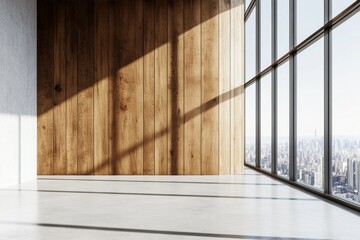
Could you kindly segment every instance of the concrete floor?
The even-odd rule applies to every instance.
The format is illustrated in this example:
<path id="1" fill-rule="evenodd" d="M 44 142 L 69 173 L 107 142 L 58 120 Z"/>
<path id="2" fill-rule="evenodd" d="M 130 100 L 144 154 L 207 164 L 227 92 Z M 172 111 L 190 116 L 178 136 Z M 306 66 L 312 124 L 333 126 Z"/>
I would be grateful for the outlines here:
<path id="1" fill-rule="evenodd" d="M 57 239 L 61 240 L 68 239 L 102 239 L 167 239 L 324 239 L 360 239 L 360 217 L 355 213 L 342 209 L 248 169 L 244 174 L 233 176 L 69 176 L 59 176 L 39 177 L 38 181 L 31 182 L 10 188 L 0 190 L 0 239 Z"/>

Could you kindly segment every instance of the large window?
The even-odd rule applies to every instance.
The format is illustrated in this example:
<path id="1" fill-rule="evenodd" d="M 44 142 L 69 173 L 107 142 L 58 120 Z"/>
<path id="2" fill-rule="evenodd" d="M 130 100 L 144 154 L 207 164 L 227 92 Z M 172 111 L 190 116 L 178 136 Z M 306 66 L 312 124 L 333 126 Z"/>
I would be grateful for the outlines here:
<path id="1" fill-rule="evenodd" d="M 289 9 L 289 1 L 291 0 L 282 0 L 278 2 L 277 7 L 277 56 L 280 57 L 285 54 L 289 51 L 289 27 L 290 21 L 289 23 L 290 18 Z"/>
<path id="2" fill-rule="evenodd" d="M 360 20 L 360 13 L 357 14 L 333 30 L 332 37 L 332 51 L 333 56 L 332 63 L 332 81 L 333 85 L 332 110 L 332 134 L 332 191 L 334 195 L 360 204 L 360 124 L 360 110 L 359 106 L 360 100 L 360 72 L 358 69 L 360 65 L 360 49 L 358 45 L 360 41 L 360 30 L 353 31 L 359 28 Z"/>
<path id="3" fill-rule="evenodd" d="M 271 64 L 271 11 L 271 1 L 273 0 L 262 0 L 260 5 L 261 25 L 260 23 L 261 29 L 261 50 L 260 48 L 261 56 L 261 70 L 265 69 L 267 67 Z"/>
<path id="4" fill-rule="evenodd" d="M 311 45 L 297 55 L 297 105 L 297 143 L 296 147 L 297 157 L 297 181 L 321 189 L 323 188 L 323 169 L 324 147 L 324 72 L 324 49 L 323 38 Z"/>
<path id="5" fill-rule="evenodd" d="M 271 74 L 266 74 L 261 80 L 261 117 L 261 153 L 260 164 L 261 168 L 271 172 L 271 114 Z"/>
<path id="6" fill-rule="evenodd" d="M 246 106 L 245 107 L 246 114 L 245 125 L 246 125 L 245 130 L 246 137 L 245 142 L 245 159 L 246 163 L 253 165 L 255 165 L 256 155 L 256 146 L 255 142 L 256 138 L 256 88 L 255 84 L 252 84 L 252 85 L 246 88 L 245 96 L 246 96 L 245 102 Z"/>
<path id="7" fill-rule="evenodd" d="M 246 10 L 249 6 L 251 2 L 251 0 L 245 0 L 245 8 Z"/>
<path id="8" fill-rule="evenodd" d="M 289 149 L 290 141 L 289 125 L 290 121 L 289 106 L 290 97 L 289 72 L 289 65 L 288 61 L 278 67 L 277 72 L 277 162 L 276 171 L 278 175 L 288 178 L 289 176 Z"/>
<path id="9" fill-rule="evenodd" d="M 303 41 L 324 24 L 324 0 L 296 0 L 296 17 L 297 15 L 296 24 L 297 29 L 296 36 L 297 44 Z"/>
<path id="10" fill-rule="evenodd" d="M 348 7 L 353 3 L 356 1 L 354 0 L 331 0 L 332 4 L 332 16 L 335 16 L 344 10 Z"/>
<path id="11" fill-rule="evenodd" d="M 359 46 L 360 38 L 360 1 L 346 0 L 254 0 L 250 10 L 246 12 L 245 50 L 246 72 L 245 92 L 246 96 L 245 125 L 246 139 L 245 159 L 248 166 L 272 175 L 306 190 L 321 195 L 360 211 L 360 107 L 360 90 L 360 50 Z"/>
<path id="12" fill-rule="evenodd" d="M 246 22 L 245 28 L 246 32 L 246 37 L 245 41 L 246 47 L 245 53 L 246 57 L 246 71 L 245 69 L 246 75 L 246 81 L 250 80 L 251 78 L 255 76 L 256 72 L 256 9 L 253 9 L 250 16 L 249 17 Z"/>

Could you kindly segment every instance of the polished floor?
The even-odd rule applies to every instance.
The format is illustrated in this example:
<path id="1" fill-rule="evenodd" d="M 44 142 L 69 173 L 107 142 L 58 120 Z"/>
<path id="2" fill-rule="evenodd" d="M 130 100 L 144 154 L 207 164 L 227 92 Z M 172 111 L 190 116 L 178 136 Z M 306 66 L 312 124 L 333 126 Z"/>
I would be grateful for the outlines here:
<path id="1" fill-rule="evenodd" d="M 244 174 L 233 176 L 89 176 L 44 176 L 35 181 L 6 189 L 0 190 L 0 239 L 12 240 L 19 239 L 74 239 L 78 240 L 130 239 L 167 239 L 307 239 L 360 239 L 360 216 L 354 212 L 348 211 L 276 181 L 247 168 Z"/>

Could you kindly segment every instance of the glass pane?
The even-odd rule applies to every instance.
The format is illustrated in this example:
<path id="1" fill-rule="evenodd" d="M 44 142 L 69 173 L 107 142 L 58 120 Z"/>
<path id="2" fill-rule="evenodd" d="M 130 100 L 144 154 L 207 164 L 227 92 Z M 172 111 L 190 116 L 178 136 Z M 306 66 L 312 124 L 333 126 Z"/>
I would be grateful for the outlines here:
<path id="1" fill-rule="evenodd" d="M 358 69 L 360 65 L 360 49 L 358 45 L 360 41 L 360 31 L 353 31 L 358 28 L 360 23 L 360 13 L 358 13 L 341 25 L 333 30 L 333 49 L 332 72 L 333 76 L 332 99 L 332 112 L 333 120 L 332 132 L 333 136 L 332 143 L 332 190 L 333 194 L 353 202 L 360 204 L 360 199 L 359 195 L 360 189 L 360 110 L 358 106 L 360 102 L 360 96 L 359 92 L 360 86 L 360 72 Z"/>
<path id="2" fill-rule="evenodd" d="M 332 0 L 332 16 L 334 17 L 351 5 L 351 4 L 355 2 L 355 0 Z"/>
<path id="3" fill-rule="evenodd" d="M 323 168 L 324 146 L 324 73 L 324 48 L 323 39 L 316 42 L 298 54 L 297 59 L 297 181 L 317 188 L 323 188 Z"/>
<path id="4" fill-rule="evenodd" d="M 261 79 L 261 137 L 261 150 L 260 167 L 265 170 L 271 171 L 271 115 L 272 117 L 271 110 L 271 74 L 268 74 Z"/>
<path id="5" fill-rule="evenodd" d="M 279 67 L 277 73 L 277 135 L 277 174 L 289 178 L 289 125 L 290 120 L 289 105 L 290 98 L 289 93 L 289 64 L 290 63 L 286 62 Z"/>
<path id="6" fill-rule="evenodd" d="M 318 29 L 323 26 L 324 22 L 324 0 L 302 0 L 296 1 L 297 7 L 296 5 L 297 11 L 297 44 L 304 40 L 312 34 Z"/>
<path id="7" fill-rule="evenodd" d="M 245 0 L 245 12 L 246 10 L 249 6 L 251 2 L 251 0 Z"/>
<path id="8" fill-rule="evenodd" d="M 261 70 L 265 69 L 267 67 L 271 64 L 271 11 L 271 0 L 262 0 L 258 2 L 261 3 L 260 6 L 261 12 L 260 10 L 261 20 L 261 51 Z"/>
<path id="9" fill-rule="evenodd" d="M 246 128 L 245 126 L 246 138 L 246 146 L 245 155 L 246 153 L 245 161 L 250 164 L 255 165 L 256 152 L 255 149 L 256 124 L 256 86 L 257 85 L 253 84 L 252 85 L 246 88 L 245 97 L 246 95 L 245 103 L 246 101 L 245 112 L 246 110 L 245 116 L 245 120 Z"/>
<path id="10" fill-rule="evenodd" d="M 246 47 L 245 53 L 246 51 L 246 81 L 250 80 L 251 79 L 255 76 L 256 72 L 256 9 L 253 9 L 251 14 L 247 20 L 246 23 L 246 37 L 245 41 Z"/>
<path id="11" fill-rule="evenodd" d="M 288 52 L 289 50 L 289 18 L 290 20 L 289 13 L 289 0 L 278 0 L 277 3 L 277 25 L 278 29 L 277 36 L 277 56 L 278 58 L 282 56 Z"/>

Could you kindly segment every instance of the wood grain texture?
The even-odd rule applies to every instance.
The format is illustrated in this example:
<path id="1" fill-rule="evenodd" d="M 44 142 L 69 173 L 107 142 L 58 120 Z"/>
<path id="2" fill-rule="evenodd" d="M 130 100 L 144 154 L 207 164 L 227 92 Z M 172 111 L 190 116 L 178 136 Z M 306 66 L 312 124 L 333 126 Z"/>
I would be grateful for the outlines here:
<path id="1" fill-rule="evenodd" d="M 128 27 L 127 22 L 131 14 L 128 9 L 130 6 L 130 0 L 120 2 L 116 0 L 115 5 L 115 22 L 114 26 L 119 26 L 114 29 L 115 33 L 115 37 L 114 44 L 116 77 L 114 83 L 114 128 L 115 136 L 114 134 L 115 168 L 117 174 L 130 174 L 130 153 L 126 149 L 129 145 L 130 141 L 127 135 L 129 133 L 130 121 L 128 111 L 128 105 L 130 102 L 130 93 L 128 88 L 131 88 L 132 72 L 131 62 L 128 62 L 130 57 L 130 51 L 134 48 L 133 33 L 134 27 Z"/>
<path id="2" fill-rule="evenodd" d="M 168 123 L 167 120 L 168 115 L 167 102 L 168 98 L 167 93 L 168 93 L 167 76 L 167 59 L 168 55 L 167 50 L 168 25 L 167 8 L 167 0 L 155 0 L 155 8 L 158 12 L 155 16 L 155 83 L 155 133 L 156 131 L 155 140 L 155 174 L 163 175 L 168 173 L 167 141 Z"/>
<path id="3" fill-rule="evenodd" d="M 65 10 L 66 17 L 65 22 L 66 40 L 65 38 L 66 45 L 65 49 L 66 55 L 66 125 L 66 152 L 67 174 L 72 175 L 78 174 L 77 152 L 78 148 L 78 143 L 77 139 L 78 133 L 78 106 L 77 108 L 78 100 L 78 89 L 77 82 L 78 64 L 77 60 L 78 54 L 78 36 L 77 32 L 78 30 L 77 1 L 66 0 L 66 12 Z"/>
<path id="4" fill-rule="evenodd" d="M 39 0 L 37 12 L 38 12 L 38 27 L 39 31 L 38 36 L 38 41 L 37 45 L 39 49 L 43 48 L 48 51 L 40 51 L 38 54 L 38 70 L 37 93 L 38 94 L 37 101 L 37 109 L 38 119 L 37 123 L 38 141 L 37 145 L 38 157 L 38 161 L 37 168 L 38 174 L 43 175 L 53 174 L 53 152 L 54 130 L 53 126 L 54 122 L 53 115 L 53 90 L 54 58 L 54 48 L 53 29 L 54 25 L 53 20 L 53 1 Z"/>
<path id="5" fill-rule="evenodd" d="M 201 0 L 184 0 L 184 26 L 186 30 L 184 37 L 185 46 L 184 53 L 185 63 L 184 68 L 185 108 L 185 123 L 184 127 L 185 135 L 185 147 L 184 151 L 185 165 L 185 174 L 201 174 L 201 28 L 200 24 L 201 18 Z"/>
<path id="6" fill-rule="evenodd" d="M 116 106 L 115 116 L 118 133 L 115 138 L 119 138 L 119 145 L 115 145 L 118 149 L 117 154 L 118 167 L 117 171 L 123 174 L 143 174 L 143 61 L 141 57 L 143 54 L 143 23 L 142 19 L 143 15 L 142 1 L 138 0 L 134 1 L 122 1 L 118 9 L 120 14 L 116 22 L 120 26 L 116 32 L 116 42 L 119 46 L 117 54 L 119 54 L 119 64 L 117 77 L 115 86 L 116 90 Z M 131 22 L 135 23 L 129 26 L 125 23 Z"/>
<path id="7" fill-rule="evenodd" d="M 218 156 L 219 154 L 218 116 L 219 112 L 218 106 L 219 102 L 218 98 L 219 92 L 219 86 L 218 71 L 219 67 L 218 58 L 218 17 L 219 7 L 218 0 L 210 0 L 206 1 L 202 1 L 201 17 L 202 21 L 201 28 L 201 89 L 201 97 L 201 120 L 202 126 L 201 135 L 201 174 L 208 175 L 218 174 L 219 170 Z"/>
<path id="8" fill-rule="evenodd" d="M 109 149 L 109 93 L 109 44 L 108 46 L 109 38 L 109 2 L 106 0 L 95 0 L 94 3 L 94 76 L 95 80 L 94 91 L 94 173 L 97 175 L 108 175 L 110 166 Z"/>
<path id="9" fill-rule="evenodd" d="M 184 174 L 184 121 L 183 117 L 184 111 L 184 40 L 183 0 L 170 0 L 168 7 L 168 61 L 167 65 L 168 69 L 168 142 L 168 174 Z"/>
<path id="10" fill-rule="evenodd" d="M 83 0 L 39 0 L 38 8 L 38 174 L 137 174 L 225 174 L 241 172 L 243 163 L 243 61 L 242 57 L 243 47 L 243 0 L 237 0 Z"/>
<path id="11" fill-rule="evenodd" d="M 139 175 L 143 173 L 143 124 L 144 126 L 143 117 L 143 90 L 144 92 L 143 83 L 144 74 L 143 63 L 144 50 L 143 41 L 144 36 L 143 9 L 143 0 L 132 0 L 133 17 L 128 21 L 134 20 L 134 47 L 131 60 L 134 64 L 133 69 L 134 73 L 133 80 L 133 86 L 131 91 L 130 91 L 133 104 L 131 108 L 133 112 L 130 117 L 131 117 L 131 125 L 128 130 L 132 141 L 129 147 L 130 149 L 133 145 L 138 147 L 133 151 L 131 151 L 131 174 Z M 134 55 L 136 60 L 133 59 Z"/>
<path id="12" fill-rule="evenodd" d="M 116 77 L 117 70 L 116 69 L 115 34 L 115 23 L 116 25 L 115 18 L 116 14 L 115 3 L 114 1 L 108 1 L 109 8 L 108 13 L 109 14 L 108 19 L 109 23 L 108 24 L 108 41 L 109 39 L 108 46 L 108 52 L 109 50 L 108 57 L 109 57 L 108 62 L 109 66 L 108 87 L 108 118 L 108 133 L 109 141 L 108 148 L 109 160 L 108 164 L 110 165 L 108 169 L 110 174 L 116 174 L 116 154 L 115 149 L 116 151 L 115 142 L 115 116 L 114 114 L 115 110 L 114 97 L 115 99 L 114 88 L 114 84 Z"/>
<path id="13" fill-rule="evenodd" d="M 155 89 L 155 32 L 155 1 L 151 0 L 145 0 L 144 3 L 144 55 L 143 59 L 144 63 L 144 114 L 144 137 L 143 162 L 144 166 L 143 170 L 145 175 L 151 175 L 155 174 L 155 93 L 154 95 Z"/>
<path id="14" fill-rule="evenodd" d="M 230 25 L 231 17 L 230 11 L 231 7 L 230 2 L 226 0 L 219 0 L 219 174 L 230 174 L 231 166 L 231 142 L 230 144 L 231 136 L 231 101 L 230 97 L 231 91 L 231 62 L 230 64 L 231 56 L 231 37 L 231 23 Z"/>
<path id="15" fill-rule="evenodd" d="M 66 66 L 65 51 L 62 50 L 65 49 L 65 15 L 66 5 L 65 0 L 54 1 L 54 60 L 54 83 L 53 89 L 54 91 L 54 105 L 53 109 L 54 119 L 54 143 L 53 147 L 54 155 L 54 174 L 65 175 L 67 171 L 66 160 L 66 107 L 65 103 L 66 95 L 66 85 L 65 74 Z"/>
<path id="16" fill-rule="evenodd" d="M 94 124 L 93 120 L 94 116 L 94 108 L 93 103 L 94 99 L 94 77 L 93 73 L 94 69 L 94 50 L 93 39 L 94 35 L 92 25 L 93 27 L 93 12 L 94 4 L 93 0 L 78 0 L 78 6 L 81 6 L 81 11 L 78 11 L 78 80 L 78 147 L 78 170 L 79 174 L 94 174 L 94 150 L 93 146 L 94 142 Z"/>

